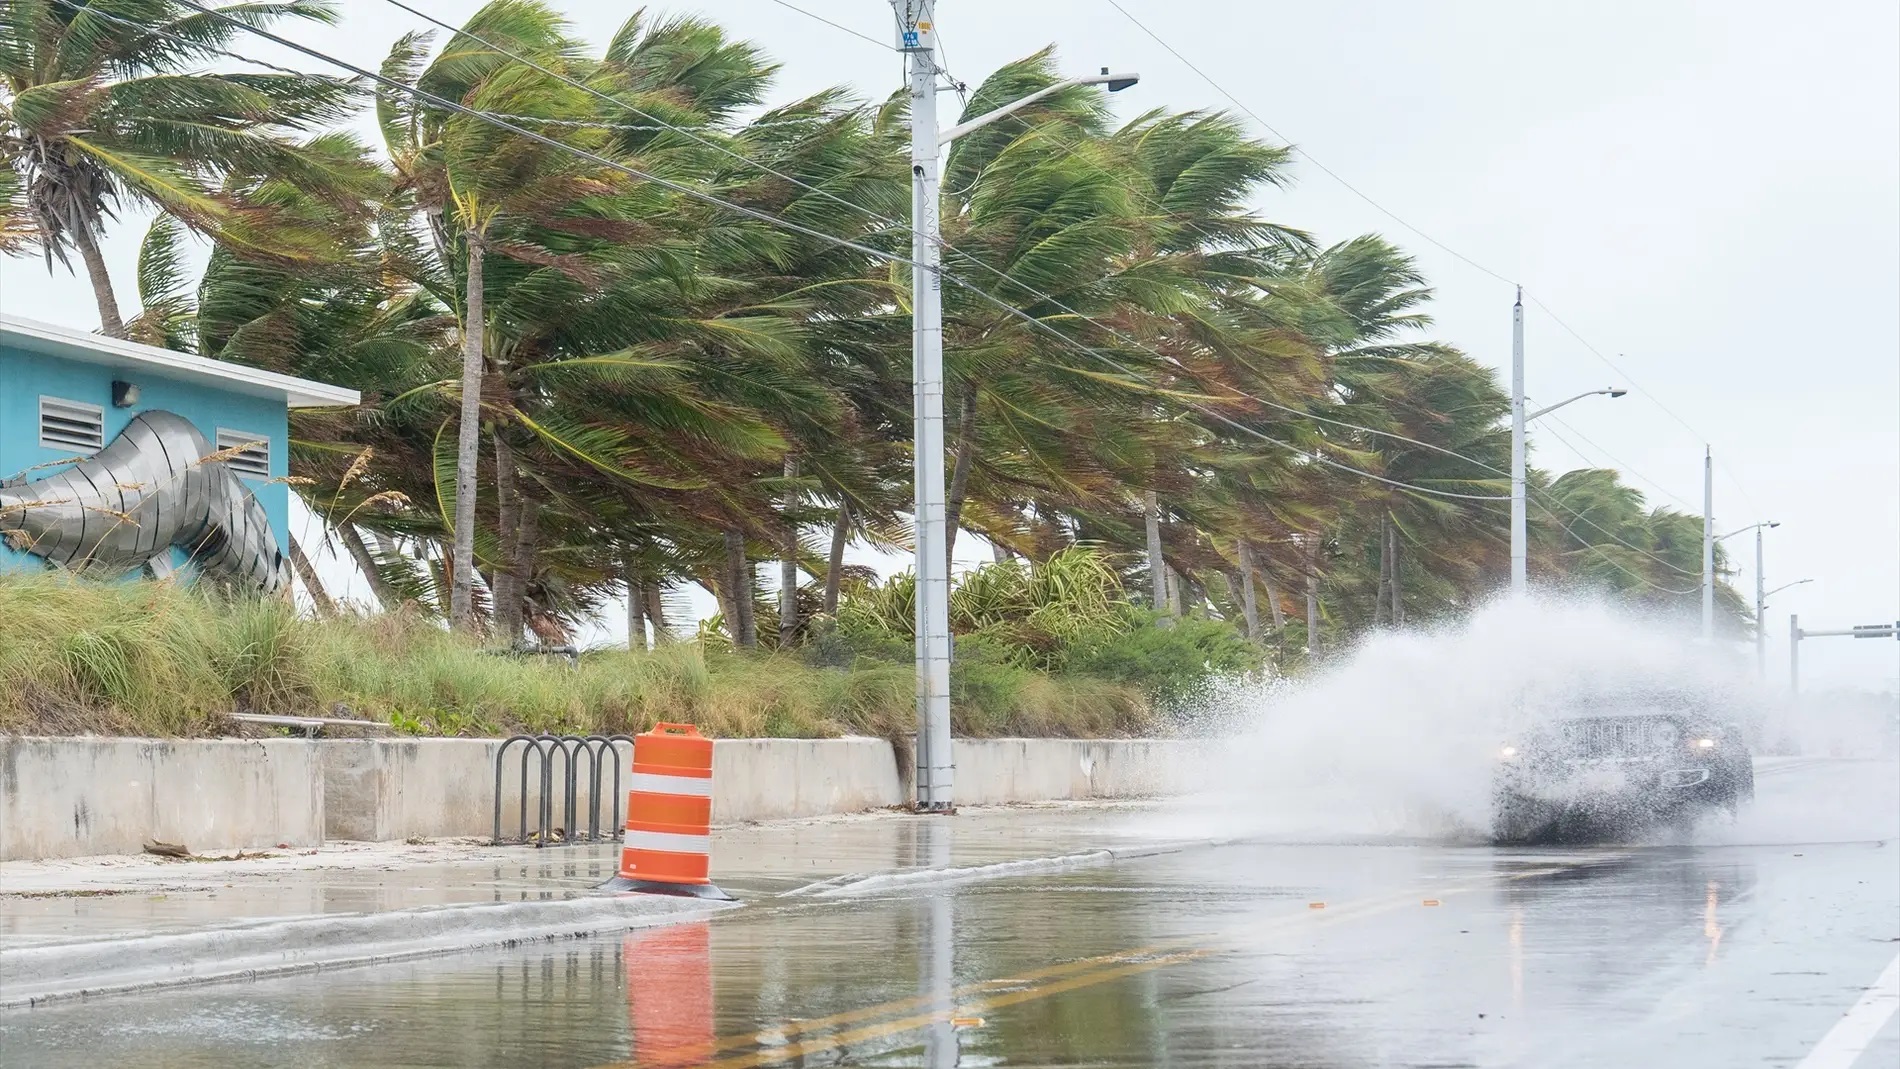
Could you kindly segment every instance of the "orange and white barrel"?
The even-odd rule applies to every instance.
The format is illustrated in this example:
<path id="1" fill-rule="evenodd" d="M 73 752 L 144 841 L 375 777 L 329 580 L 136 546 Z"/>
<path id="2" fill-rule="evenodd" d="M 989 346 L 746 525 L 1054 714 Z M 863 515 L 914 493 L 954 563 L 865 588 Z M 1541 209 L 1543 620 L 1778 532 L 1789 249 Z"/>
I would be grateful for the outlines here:
<path id="1" fill-rule="evenodd" d="M 684 1069 L 705 1064 L 715 1056 L 715 1007 L 711 957 L 711 928 L 706 921 L 665 926 L 625 937 L 623 948 L 633 1063 L 641 1069 Z"/>
<path id="2" fill-rule="evenodd" d="M 607 885 L 611 888 L 726 900 L 730 898 L 710 882 L 710 821 L 713 780 L 713 742 L 689 725 L 659 723 L 651 730 L 636 736 L 618 877 Z"/>

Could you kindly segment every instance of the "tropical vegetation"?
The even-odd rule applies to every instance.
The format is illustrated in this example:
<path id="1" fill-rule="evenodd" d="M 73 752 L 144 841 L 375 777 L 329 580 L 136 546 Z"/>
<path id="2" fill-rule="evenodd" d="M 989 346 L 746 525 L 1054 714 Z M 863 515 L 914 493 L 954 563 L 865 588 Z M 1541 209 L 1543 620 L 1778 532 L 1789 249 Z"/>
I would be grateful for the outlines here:
<path id="1" fill-rule="evenodd" d="M 414 32 L 393 43 L 376 85 L 315 75 L 229 73 L 255 25 L 286 31 L 337 15 L 330 0 L 228 4 L 225 21 L 171 0 L 13 0 L 0 18 L 0 242 L 11 252 L 85 261 L 106 332 L 358 388 L 360 407 L 298 414 L 293 425 L 296 488 L 393 617 L 441 620 L 481 642 L 557 644 L 623 601 L 636 646 L 691 637 L 672 592 L 700 583 L 721 605 L 702 645 L 895 660 L 910 629 L 908 576 L 882 582 L 843 561 L 853 538 L 901 548 L 909 541 L 909 183 L 904 95 L 863 100 L 844 87 L 777 101 L 770 57 L 706 19 L 636 12 L 604 46 L 582 41 L 544 0 L 495 0 L 441 39 Z M 1146 663 L 1283 667 L 1372 630 L 1456 616 L 1499 589 L 1508 571 L 1508 403 L 1492 371 L 1431 333 L 1430 288 L 1410 256 L 1378 234 L 1327 242 L 1271 215 L 1276 191 L 1293 178 L 1289 155 L 1223 112 L 1152 110 L 1118 125 L 1098 90 L 1075 87 L 956 142 L 944 166 L 942 213 L 950 535 L 983 538 L 1001 563 L 963 578 L 956 605 L 959 660 L 1074 678 L 1134 680 L 1164 705 L 1200 685 L 1193 673 L 1160 687 L 1136 680 Z M 1648 504 L 1609 469 L 1530 473 L 1534 581 L 1686 613 L 1699 603 L 1700 518 Z M 139 315 L 122 322 L 95 240 L 125 203 L 157 212 L 139 258 Z M 1061 79 L 1048 49 L 996 70 L 967 97 L 972 116 Z M 299 546 L 292 557 L 319 613 L 340 612 Z M 343 125 L 358 106 L 371 111 L 381 144 L 366 144 Z M 212 246 L 202 274 L 186 274 L 188 233 Z M 1746 627 L 1746 610 L 1724 584 L 1724 627 Z"/>

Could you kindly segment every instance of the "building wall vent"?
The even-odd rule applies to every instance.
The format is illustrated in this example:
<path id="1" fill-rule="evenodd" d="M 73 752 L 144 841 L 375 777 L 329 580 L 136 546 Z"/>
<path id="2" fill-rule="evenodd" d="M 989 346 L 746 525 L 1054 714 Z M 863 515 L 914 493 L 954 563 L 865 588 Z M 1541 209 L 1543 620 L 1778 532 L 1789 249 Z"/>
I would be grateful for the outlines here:
<path id="1" fill-rule="evenodd" d="M 103 411 L 102 406 L 41 395 L 39 399 L 39 443 L 41 447 L 71 453 L 93 454 L 103 448 Z"/>
<path id="2" fill-rule="evenodd" d="M 268 436 L 256 433 L 226 428 L 217 428 L 215 448 L 219 454 L 231 454 L 224 462 L 226 467 L 241 478 L 270 479 L 270 460 Z"/>

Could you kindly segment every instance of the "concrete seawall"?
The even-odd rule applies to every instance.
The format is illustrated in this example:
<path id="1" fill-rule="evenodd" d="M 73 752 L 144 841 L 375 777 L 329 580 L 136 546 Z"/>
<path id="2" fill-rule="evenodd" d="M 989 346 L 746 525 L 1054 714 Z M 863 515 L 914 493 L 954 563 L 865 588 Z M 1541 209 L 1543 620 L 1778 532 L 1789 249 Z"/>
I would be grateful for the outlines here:
<path id="1" fill-rule="evenodd" d="M 283 843 L 306 847 L 323 841 L 325 786 L 319 744 L 298 740 L 159 740 L 84 738 L 15 738 L 0 740 L 0 860 L 139 852 L 148 838 L 193 848 L 256 849 Z"/>
<path id="2" fill-rule="evenodd" d="M 313 740 L 156 740 L 89 738 L 0 738 L 0 861 L 139 852 L 147 839 L 184 844 L 198 853 L 277 846 L 312 847 L 327 839 L 386 840 L 490 835 L 498 739 Z M 904 804 L 910 793 L 891 743 L 877 738 L 818 739 L 723 739 L 715 742 L 714 822 L 729 823 L 853 812 Z M 987 739 L 955 741 L 956 797 L 964 805 L 1152 797 L 1186 790 L 1199 743 L 1168 740 Z M 514 833 L 521 810 L 519 766 L 511 759 L 502 779 L 504 832 Z M 538 772 L 530 775 L 530 827 L 538 795 Z M 600 823 L 610 824 L 609 802 L 603 799 Z M 603 794 L 611 797 L 612 774 L 603 774 Z M 588 825 L 584 807 L 575 826 Z"/>

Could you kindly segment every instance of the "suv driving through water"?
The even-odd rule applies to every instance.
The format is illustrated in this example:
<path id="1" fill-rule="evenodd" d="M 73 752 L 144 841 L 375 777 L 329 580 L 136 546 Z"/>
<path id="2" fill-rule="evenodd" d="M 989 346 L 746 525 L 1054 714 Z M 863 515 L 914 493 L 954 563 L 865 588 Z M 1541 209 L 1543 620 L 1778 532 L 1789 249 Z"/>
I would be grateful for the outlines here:
<path id="1" fill-rule="evenodd" d="M 1500 749 L 1493 794 L 1493 839 L 1504 844 L 1622 833 L 1662 824 L 1688 825 L 1705 812 L 1725 810 L 1732 816 L 1755 795 L 1752 757 L 1738 727 L 1721 722 L 1705 701 L 1682 694 L 1594 696 L 1566 703 Z"/>

